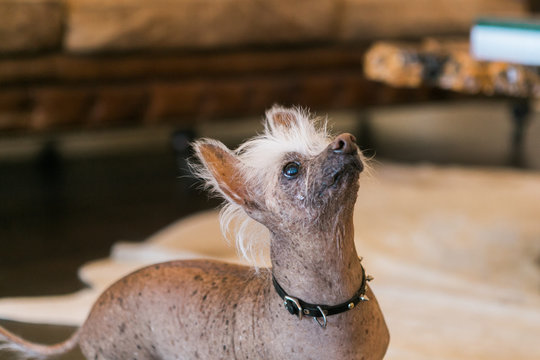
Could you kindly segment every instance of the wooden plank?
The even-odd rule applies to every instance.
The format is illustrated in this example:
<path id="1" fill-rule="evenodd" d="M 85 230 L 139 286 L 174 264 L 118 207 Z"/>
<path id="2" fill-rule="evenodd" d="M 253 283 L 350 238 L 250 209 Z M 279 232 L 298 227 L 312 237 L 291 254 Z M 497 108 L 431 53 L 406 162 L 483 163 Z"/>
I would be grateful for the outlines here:
<path id="1" fill-rule="evenodd" d="M 359 69 L 362 64 L 365 47 L 318 47 L 301 49 L 224 52 L 212 52 L 157 54 L 129 54 L 109 56 L 78 56 L 62 54 L 12 58 L 0 58 L 0 85 L 37 82 L 84 82 L 133 80 L 164 78 L 168 79 L 181 78 L 191 78 L 201 76 L 244 76 L 258 73 L 262 74 L 292 72 L 304 73 L 332 69 Z"/>
<path id="2" fill-rule="evenodd" d="M 340 39 L 347 41 L 416 38 L 439 35 L 466 35 L 475 18 L 482 15 L 511 16 L 518 16 L 525 15 L 527 11 L 527 1 L 523 0 L 418 0 L 344 0 L 344 6 L 341 21 Z"/>
<path id="3" fill-rule="evenodd" d="M 330 40 L 336 15 L 336 2 L 304 0 L 293 1 L 283 0 L 254 1 L 250 0 L 222 0 L 218 1 L 182 0 L 157 0 L 153 1 L 129 0 L 114 1 L 102 0 L 69 0 L 69 8 L 66 44 L 67 51 L 80 52 L 116 52 L 120 51 L 201 48 L 218 48 L 262 44 L 319 42 Z"/>
<path id="4" fill-rule="evenodd" d="M 64 5 L 63 1 L 55 0 L 2 0 L 0 3 L 0 54 L 4 55 L 12 53 L 31 52 L 56 49 L 60 47 L 62 41 L 64 18 Z"/>
<path id="5" fill-rule="evenodd" d="M 119 84 L 49 85 L 27 85 L 0 89 L 0 130 L 14 129 L 40 131 L 63 129 L 167 123 L 185 127 L 200 121 L 214 121 L 230 118 L 263 114 L 266 109 L 277 103 L 287 106 L 297 105 L 306 106 L 315 111 L 325 111 L 331 109 L 358 108 L 368 106 L 448 98 L 449 94 L 437 90 L 419 89 L 395 89 L 365 80 L 360 67 L 356 72 L 335 70 L 314 74 L 274 74 L 243 77 L 221 78 L 205 77 L 175 81 L 157 80 Z"/>

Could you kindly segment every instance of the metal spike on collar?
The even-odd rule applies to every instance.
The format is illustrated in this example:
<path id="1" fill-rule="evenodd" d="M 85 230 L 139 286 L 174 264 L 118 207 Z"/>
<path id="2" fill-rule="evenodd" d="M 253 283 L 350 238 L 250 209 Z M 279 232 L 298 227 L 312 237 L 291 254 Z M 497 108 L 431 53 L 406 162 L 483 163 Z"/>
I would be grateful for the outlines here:
<path id="1" fill-rule="evenodd" d="M 368 296 L 364 294 L 363 293 L 360 297 L 360 300 L 363 301 L 368 301 L 370 300 Z"/>
<path id="2" fill-rule="evenodd" d="M 374 278 L 374 277 L 370 275 L 367 275 L 366 278 L 367 281 L 369 282 L 375 279 Z"/>

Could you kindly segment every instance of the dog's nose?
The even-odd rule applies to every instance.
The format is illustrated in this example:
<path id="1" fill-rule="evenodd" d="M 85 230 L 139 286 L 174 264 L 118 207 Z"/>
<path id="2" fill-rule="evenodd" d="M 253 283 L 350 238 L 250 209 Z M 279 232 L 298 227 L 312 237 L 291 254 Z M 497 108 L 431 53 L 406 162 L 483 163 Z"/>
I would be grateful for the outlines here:
<path id="1" fill-rule="evenodd" d="M 353 154 L 357 152 L 358 148 L 356 144 L 356 138 L 352 134 L 346 133 L 337 136 L 331 144 L 330 146 L 331 150 L 335 153 L 349 154 Z"/>

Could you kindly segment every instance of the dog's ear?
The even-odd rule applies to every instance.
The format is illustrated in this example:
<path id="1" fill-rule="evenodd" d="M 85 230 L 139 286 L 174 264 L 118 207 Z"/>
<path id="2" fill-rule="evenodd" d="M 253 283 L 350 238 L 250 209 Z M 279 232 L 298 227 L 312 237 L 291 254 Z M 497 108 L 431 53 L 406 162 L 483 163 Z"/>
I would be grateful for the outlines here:
<path id="1" fill-rule="evenodd" d="M 287 130 L 295 126 L 296 122 L 297 124 L 299 114 L 297 109 L 291 108 L 285 108 L 278 106 L 274 106 L 266 112 L 266 116 L 270 129 L 274 131 Z"/>
<path id="2" fill-rule="evenodd" d="M 229 201 L 237 204 L 245 208 L 250 206 L 253 202 L 250 197 L 247 185 L 243 180 L 242 175 L 241 163 L 237 157 L 224 145 L 218 141 L 208 140 L 203 140 L 197 142 L 193 145 L 197 156 L 202 164 L 203 168 L 194 168 L 197 175 L 205 180 L 207 184 Z"/>

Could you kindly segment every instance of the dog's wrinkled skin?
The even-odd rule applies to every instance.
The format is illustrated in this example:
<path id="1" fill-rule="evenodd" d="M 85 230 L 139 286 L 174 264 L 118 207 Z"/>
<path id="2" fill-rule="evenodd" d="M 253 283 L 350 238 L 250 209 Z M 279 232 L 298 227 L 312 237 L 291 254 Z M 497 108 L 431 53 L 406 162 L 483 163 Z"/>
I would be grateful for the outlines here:
<path id="1" fill-rule="evenodd" d="M 223 197 L 241 207 L 251 217 L 266 226 L 270 232 L 271 271 L 254 272 L 252 268 L 218 262 L 197 260 L 170 262 L 147 267 L 123 278 L 101 295 L 83 326 L 64 346 L 43 348 L 25 342 L 0 329 L 0 335 L 15 341 L 26 355 L 62 352 L 78 343 L 87 359 L 316 359 L 382 359 L 389 343 L 388 330 L 374 295 L 368 287 L 367 296 L 372 300 L 360 303 L 352 310 L 328 317 L 328 326 L 324 329 L 307 317 L 300 319 L 287 311 L 272 285 L 271 273 L 288 293 L 309 303 L 333 305 L 347 301 L 358 289 L 362 281 L 361 265 L 353 241 L 353 209 L 358 189 L 358 179 L 363 167 L 353 136 L 343 134 L 328 143 L 318 154 L 311 156 L 298 152 L 286 152 L 262 191 L 250 179 L 239 156 L 216 141 L 202 141 L 195 144 L 197 153 L 214 187 Z M 293 131 L 303 114 L 293 109 L 274 108 L 267 114 L 268 128 Z M 296 164 L 297 173 L 286 177 L 282 170 L 290 163 Z"/>

